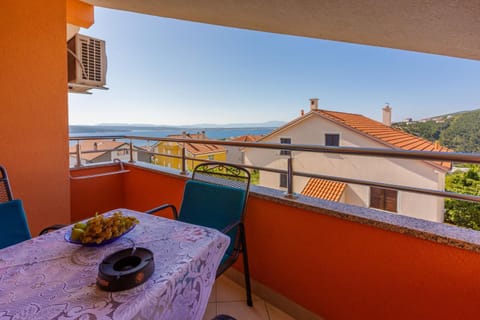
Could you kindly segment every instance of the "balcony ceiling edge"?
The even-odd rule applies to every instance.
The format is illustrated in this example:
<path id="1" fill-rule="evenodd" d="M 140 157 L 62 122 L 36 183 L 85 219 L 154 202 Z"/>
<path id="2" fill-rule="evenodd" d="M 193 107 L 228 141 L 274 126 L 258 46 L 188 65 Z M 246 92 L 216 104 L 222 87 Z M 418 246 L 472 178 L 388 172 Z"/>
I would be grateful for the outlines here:
<path id="1" fill-rule="evenodd" d="M 449 0 L 426 1 L 406 0 L 366 0 L 362 1 L 346 0 L 341 1 L 309 0 L 290 1 L 286 0 L 272 0 L 264 1 L 252 0 L 236 1 L 214 0 L 195 1 L 189 0 L 161 1 L 149 0 L 82 0 L 85 2 L 97 6 L 165 17 L 246 29 L 369 45 L 429 53 L 478 60 L 480 59 L 480 9 L 476 0 L 467 0 L 459 2 L 453 2 Z"/>

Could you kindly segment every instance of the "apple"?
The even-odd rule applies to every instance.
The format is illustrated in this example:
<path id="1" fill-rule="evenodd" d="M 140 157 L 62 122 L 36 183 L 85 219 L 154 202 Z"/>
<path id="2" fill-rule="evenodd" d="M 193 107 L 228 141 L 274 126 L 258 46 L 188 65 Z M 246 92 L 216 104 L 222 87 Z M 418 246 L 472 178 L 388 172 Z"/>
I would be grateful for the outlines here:
<path id="1" fill-rule="evenodd" d="M 85 229 L 78 228 L 74 228 L 71 233 L 70 239 L 74 241 L 80 241 L 82 238 L 85 231 L 83 230 Z"/>

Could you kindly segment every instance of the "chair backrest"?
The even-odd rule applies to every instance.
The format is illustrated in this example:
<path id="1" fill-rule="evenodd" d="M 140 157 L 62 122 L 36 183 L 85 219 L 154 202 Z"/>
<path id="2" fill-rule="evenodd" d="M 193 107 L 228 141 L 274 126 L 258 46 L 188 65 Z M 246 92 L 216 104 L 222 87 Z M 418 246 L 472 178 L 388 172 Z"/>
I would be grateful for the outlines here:
<path id="1" fill-rule="evenodd" d="M 208 163 L 203 163 L 196 166 L 193 172 L 192 176 L 192 180 L 196 180 L 203 181 L 216 184 L 228 186 L 239 189 L 244 190 L 248 193 L 250 182 L 250 172 L 244 168 L 239 166 L 214 162 Z"/>
<path id="2" fill-rule="evenodd" d="M 186 182 L 181 208 L 179 214 L 179 220 L 190 223 L 214 228 L 221 231 L 227 227 L 237 222 L 243 222 L 244 214 L 250 183 L 250 173 L 244 168 L 232 165 L 225 165 L 221 163 L 204 163 L 195 167 L 191 180 Z M 227 250 L 227 255 L 238 254 L 235 250 L 239 248 L 239 243 L 238 226 L 227 233 L 231 240 L 230 246 Z"/>
<path id="3" fill-rule="evenodd" d="M 0 203 L 9 201 L 13 200 L 13 195 L 10 186 L 7 173 L 5 168 L 1 166 L 0 167 Z"/>
<path id="4" fill-rule="evenodd" d="M 17 199 L 18 200 L 13 200 L 2 203 L 0 203 L 0 217 L 1 221 L 0 226 L 0 249 L 26 240 L 30 239 L 31 237 L 27 221 L 23 207 L 22 201 Z"/>

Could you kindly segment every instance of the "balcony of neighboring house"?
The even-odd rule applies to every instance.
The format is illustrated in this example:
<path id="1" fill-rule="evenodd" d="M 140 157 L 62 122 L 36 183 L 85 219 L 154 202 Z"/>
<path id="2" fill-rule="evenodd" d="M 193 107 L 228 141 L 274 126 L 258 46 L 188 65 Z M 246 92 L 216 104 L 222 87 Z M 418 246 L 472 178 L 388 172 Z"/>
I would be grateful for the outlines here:
<path id="1" fill-rule="evenodd" d="M 186 168 L 191 171 L 198 164 L 203 160 L 208 160 L 225 161 L 227 152 L 222 146 L 218 146 L 214 144 L 204 144 L 198 143 L 192 144 L 188 142 L 183 143 L 171 142 L 165 142 L 159 141 L 151 147 L 158 154 L 151 156 L 153 157 L 151 162 L 165 167 L 177 169 L 181 169 L 181 163 L 179 160 L 182 155 L 182 153 L 190 159 L 186 163 Z M 189 140 L 193 139 L 208 140 L 209 138 L 205 135 L 205 131 L 194 134 L 184 132 L 180 135 L 168 135 L 168 138 L 181 138 Z"/>
<path id="2" fill-rule="evenodd" d="M 371 319 L 474 318 L 478 315 L 473 303 L 480 295 L 480 281 L 477 276 L 480 264 L 480 232 L 441 223 L 423 220 L 385 211 L 350 205 L 331 200 L 324 200 L 288 192 L 289 186 L 297 172 L 293 166 L 284 170 L 271 169 L 287 174 L 287 191 L 251 185 L 245 221 L 251 277 L 253 282 L 254 308 L 245 305 L 241 262 L 236 263 L 235 269 L 218 279 L 210 298 L 205 320 L 216 314 L 227 313 L 239 319 Z M 71 168 L 71 203 L 72 221 L 87 218 L 94 213 L 121 207 L 144 211 L 165 203 L 179 205 L 182 198 L 184 183 L 190 177 L 185 164 L 184 171 L 142 162 L 124 162 L 122 171 L 117 163 L 105 163 Z M 390 150 L 356 150 L 345 148 L 336 152 L 374 152 L 381 157 L 410 157 L 413 162 L 429 156 L 437 160 L 443 160 L 480 162 L 478 157 L 458 153 L 410 152 Z M 259 147 L 280 150 L 319 152 L 315 149 L 332 150 L 327 147 L 263 143 Z M 436 190 L 408 190 L 435 197 L 448 195 Z M 215 143 L 226 145 L 240 143 L 224 141 Z M 188 163 L 188 158 L 178 157 L 179 162 Z M 474 201 L 478 201 L 477 197 L 460 196 Z M 379 180 L 363 183 L 382 184 Z M 409 186 L 395 186 L 401 189 Z"/>
<path id="3" fill-rule="evenodd" d="M 130 158 L 130 151 L 129 144 L 123 141 L 118 141 L 110 139 L 95 139 L 93 140 L 84 140 L 70 146 L 69 151 L 70 155 L 69 159 L 70 167 L 87 164 L 113 161 L 115 158 L 123 161 L 128 161 Z M 142 157 L 146 151 L 140 147 L 135 146 L 131 151 L 133 156 L 132 159 L 136 161 L 138 160 L 145 161 Z M 76 157 L 77 150 L 81 153 L 81 157 Z"/>

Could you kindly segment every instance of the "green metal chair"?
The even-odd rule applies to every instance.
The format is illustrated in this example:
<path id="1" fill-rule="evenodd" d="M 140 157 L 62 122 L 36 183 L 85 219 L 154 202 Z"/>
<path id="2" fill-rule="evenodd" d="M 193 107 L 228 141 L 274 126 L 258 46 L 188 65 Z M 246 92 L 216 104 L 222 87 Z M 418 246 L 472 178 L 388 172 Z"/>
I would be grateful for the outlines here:
<path id="1" fill-rule="evenodd" d="M 21 199 L 14 199 L 6 170 L 3 166 L 0 166 L 0 218 L 2 222 L 0 224 L 0 249 L 4 248 L 29 239 L 31 238 L 27 220 Z M 49 231 L 58 229 L 66 225 L 55 225 L 50 227 L 43 229 L 40 234 L 45 233 Z"/>
<path id="2" fill-rule="evenodd" d="M 2 221 L 0 225 L 0 249 L 32 238 L 31 237 L 26 217 L 21 200 L 14 200 L 6 171 L 4 167 L 0 166 L 0 217 Z"/>
<path id="3" fill-rule="evenodd" d="M 216 277 L 218 277 L 236 262 L 241 252 L 243 257 L 247 305 L 252 306 L 252 302 L 245 229 L 243 221 L 250 184 L 250 173 L 244 168 L 233 165 L 228 165 L 217 162 L 208 162 L 196 166 L 192 174 L 192 178 L 186 182 L 180 210 L 178 214 L 175 206 L 168 204 L 146 211 L 151 214 L 170 207 L 176 220 L 217 229 L 230 237 L 231 241 L 217 271 Z"/>

